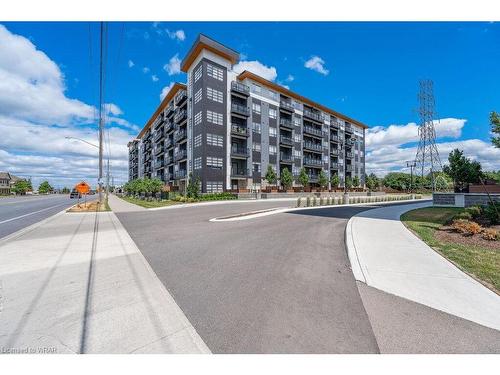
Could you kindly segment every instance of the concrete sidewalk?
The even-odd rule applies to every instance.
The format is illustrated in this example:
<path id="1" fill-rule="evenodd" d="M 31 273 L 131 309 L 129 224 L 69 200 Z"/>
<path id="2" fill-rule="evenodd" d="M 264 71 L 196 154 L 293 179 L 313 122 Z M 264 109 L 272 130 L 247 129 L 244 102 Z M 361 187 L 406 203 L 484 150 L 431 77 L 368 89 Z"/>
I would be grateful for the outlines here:
<path id="1" fill-rule="evenodd" d="M 66 213 L 58 215 L 25 233 L 1 244 L 0 255 L 0 350 L 5 353 L 209 353 L 209 350 L 163 285 L 158 279 L 113 212 L 97 213 Z"/>
<path id="2" fill-rule="evenodd" d="M 401 214 L 412 209 L 429 206 L 430 202 L 420 204 L 389 206 L 363 212 L 351 218 L 346 229 L 346 243 L 353 271 L 356 279 L 378 289 L 425 305 L 494 329 L 500 330 L 500 297 L 466 274 L 429 247 L 406 228 L 399 219 Z"/>
<path id="3" fill-rule="evenodd" d="M 113 212 L 125 212 L 144 211 L 147 209 L 145 208 L 135 204 L 130 203 L 120 198 L 113 194 L 109 194 L 108 199 L 108 204 Z"/>

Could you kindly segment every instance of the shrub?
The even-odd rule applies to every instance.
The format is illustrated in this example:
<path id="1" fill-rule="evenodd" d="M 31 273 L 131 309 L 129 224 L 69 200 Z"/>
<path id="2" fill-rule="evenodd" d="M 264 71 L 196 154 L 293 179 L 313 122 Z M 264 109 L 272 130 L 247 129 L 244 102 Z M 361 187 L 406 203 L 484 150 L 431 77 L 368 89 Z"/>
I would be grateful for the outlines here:
<path id="1" fill-rule="evenodd" d="M 499 223 L 500 221 L 499 213 L 500 211 L 500 202 L 494 202 L 494 204 L 489 203 L 488 205 L 484 207 L 484 213 L 485 217 L 489 220 L 490 224 L 494 225 Z"/>
<path id="2" fill-rule="evenodd" d="M 482 236 L 485 240 L 495 241 L 500 239 L 500 234 L 496 230 L 492 228 L 488 228 L 483 231 Z"/>
<path id="3" fill-rule="evenodd" d="M 465 209 L 465 212 L 469 213 L 472 217 L 473 218 L 477 218 L 482 215 L 482 210 L 480 206 L 470 206 Z"/>
<path id="4" fill-rule="evenodd" d="M 210 193 L 202 195 L 198 198 L 198 200 L 203 201 L 224 200 L 230 200 L 237 199 L 237 196 L 231 193 L 227 192 L 222 192 L 218 193 Z"/>
<path id="5" fill-rule="evenodd" d="M 454 221 L 456 219 L 469 220 L 469 221 L 473 219 L 473 218 L 472 214 L 466 211 L 465 212 L 461 212 L 457 214 L 453 217 Z"/>
<path id="6" fill-rule="evenodd" d="M 452 228 L 458 232 L 466 236 L 471 236 L 479 233 L 483 230 L 482 229 L 480 225 L 474 222 L 468 220 L 460 219 L 455 219 L 452 224 Z"/>

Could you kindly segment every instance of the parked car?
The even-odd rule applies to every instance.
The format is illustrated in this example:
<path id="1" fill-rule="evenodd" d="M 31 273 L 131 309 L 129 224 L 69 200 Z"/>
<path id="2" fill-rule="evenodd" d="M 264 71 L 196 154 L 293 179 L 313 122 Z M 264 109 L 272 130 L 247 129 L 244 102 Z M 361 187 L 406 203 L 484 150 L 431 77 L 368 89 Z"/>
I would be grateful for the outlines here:
<path id="1" fill-rule="evenodd" d="M 81 194 L 75 190 L 71 192 L 70 195 L 70 199 L 76 198 L 77 199 L 81 198 Z"/>

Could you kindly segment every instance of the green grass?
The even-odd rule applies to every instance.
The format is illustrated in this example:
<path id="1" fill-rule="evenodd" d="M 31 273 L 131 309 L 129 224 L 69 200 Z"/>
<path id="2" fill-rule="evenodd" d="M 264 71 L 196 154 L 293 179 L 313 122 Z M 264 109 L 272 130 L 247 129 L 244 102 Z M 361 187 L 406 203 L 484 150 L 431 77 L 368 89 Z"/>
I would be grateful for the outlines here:
<path id="1" fill-rule="evenodd" d="M 145 208 L 152 208 L 168 206 L 180 204 L 182 203 L 170 200 L 165 200 L 157 201 L 155 200 L 151 201 L 143 200 L 132 197 L 126 196 L 125 196 L 120 197 L 120 198 L 130 203 L 138 205 Z"/>
<path id="2" fill-rule="evenodd" d="M 436 238 L 435 233 L 455 215 L 465 210 L 460 208 L 447 208 L 430 207 L 410 211 L 402 215 L 401 219 L 404 224 L 421 238 L 427 244 L 445 257 L 453 262 L 464 271 L 483 281 L 498 293 L 500 293 L 500 251 L 490 249 L 479 246 L 459 244 L 452 242 L 444 242 Z"/>

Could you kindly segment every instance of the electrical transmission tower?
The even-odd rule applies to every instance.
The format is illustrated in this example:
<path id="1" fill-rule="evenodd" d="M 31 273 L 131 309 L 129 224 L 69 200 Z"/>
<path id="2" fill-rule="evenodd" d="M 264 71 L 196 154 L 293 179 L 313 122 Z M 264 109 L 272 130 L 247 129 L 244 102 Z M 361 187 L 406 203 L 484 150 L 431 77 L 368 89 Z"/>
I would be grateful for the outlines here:
<path id="1" fill-rule="evenodd" d="M 437 147 L 435 141 L 436 135 L 434 125 L 435 107 L 435 103 L 433 91 L 433 80 L 422 80 L 420 83 L 420 88 L 418 96 L 419 102 L 419 110 L 420 122 L 418 131 L 420 140 L 415 160 L 416 166 L 416 172 L 420 174 L 423 178 L 428 174 L 430 174 L 433 192 L 435 189 L 435 172 L 440 171 L 442 167 Z"/>

